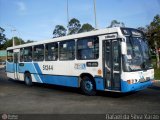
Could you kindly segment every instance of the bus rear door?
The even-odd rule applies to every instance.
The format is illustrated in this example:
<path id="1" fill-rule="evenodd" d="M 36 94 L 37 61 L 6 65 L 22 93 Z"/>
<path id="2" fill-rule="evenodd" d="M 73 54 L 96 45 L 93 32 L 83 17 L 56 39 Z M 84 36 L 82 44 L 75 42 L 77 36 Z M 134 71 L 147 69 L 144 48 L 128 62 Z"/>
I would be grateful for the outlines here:
<path id="1" fill-rule="evenodd" d="M 20 80 L 19 79 L 19 51 L 21 50 L 17 49 L 15 50 L 14 51 L 14 79 Z"/>

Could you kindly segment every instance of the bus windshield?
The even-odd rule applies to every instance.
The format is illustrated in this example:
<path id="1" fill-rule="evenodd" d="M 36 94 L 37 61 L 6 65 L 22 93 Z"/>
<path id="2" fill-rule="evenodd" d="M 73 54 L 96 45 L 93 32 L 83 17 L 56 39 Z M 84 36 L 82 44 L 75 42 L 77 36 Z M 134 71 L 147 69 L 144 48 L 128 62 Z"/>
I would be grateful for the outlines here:
<path id="1" fill-rule="evenodd" d="M 147 42 L 143 38 L 139 37 L 127 37 L 127 55 L 125 57 L 125 64 L 124 64 L 127 72 L 128 71 L 133 71 L 146 70 L 152 68 L 151 60 L 150 56 L 149 49 Z"/>

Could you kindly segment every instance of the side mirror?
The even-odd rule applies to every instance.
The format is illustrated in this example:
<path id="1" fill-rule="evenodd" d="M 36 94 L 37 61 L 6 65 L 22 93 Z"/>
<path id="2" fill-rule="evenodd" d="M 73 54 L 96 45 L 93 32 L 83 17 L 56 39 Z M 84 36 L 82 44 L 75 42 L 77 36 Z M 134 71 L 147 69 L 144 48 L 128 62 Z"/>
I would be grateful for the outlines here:
<path id="1" fill-rule="evenodd" d="M 127 46 L 125 42 L 121 42 L 121 49 L 122 55 L 126 55 L 127 53 Z"/>

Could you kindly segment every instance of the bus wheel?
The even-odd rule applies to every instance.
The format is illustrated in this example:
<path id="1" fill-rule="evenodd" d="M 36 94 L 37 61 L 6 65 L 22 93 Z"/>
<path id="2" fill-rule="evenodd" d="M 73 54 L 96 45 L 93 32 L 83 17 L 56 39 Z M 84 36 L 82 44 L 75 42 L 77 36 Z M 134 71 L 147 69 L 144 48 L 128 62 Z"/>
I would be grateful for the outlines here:
<path id="1" fill-rule="evenodd" d="M 31 74 L 29 73 L 25 73 L 24 80 L 26 85 L 28 86 L 32 86 L 32 81 Z"/>
<path id="2" fill-rule="evenodd" d="M 96 87 L 93 81 L 93 80 L 88 77 L 84 76 L 86 77 L 83 77 L 82 81 L 81 79 L 81 89 L 83 93 L 87 95 L 92 96 L 96 94 Z"/>

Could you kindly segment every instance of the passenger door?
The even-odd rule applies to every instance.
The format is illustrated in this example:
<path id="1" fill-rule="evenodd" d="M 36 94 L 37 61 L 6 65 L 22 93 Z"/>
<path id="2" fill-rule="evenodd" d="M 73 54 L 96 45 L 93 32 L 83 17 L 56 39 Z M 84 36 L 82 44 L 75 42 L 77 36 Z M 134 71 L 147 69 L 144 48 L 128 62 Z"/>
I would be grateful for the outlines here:
<path id="1" fill-rule="evenodd" d="M 19 58 L 18 60 L 19 56 L 19 52 L 14 52 L 14 79 L 20 80 L 19 79 Z"/>
<path id="2" fill-rule="evenodd" d="M 121 86 L 120 79 L 121 62 L 120 47 L 120 41 L 118 39 L 115 39 L 111 40 L 105 40 L 103 43 L 103 56 L 104 54 L 103 60 L 104 74 L 105 84 L 105 88 L 111 90 L 115 90 L 120 91 Z"/>

